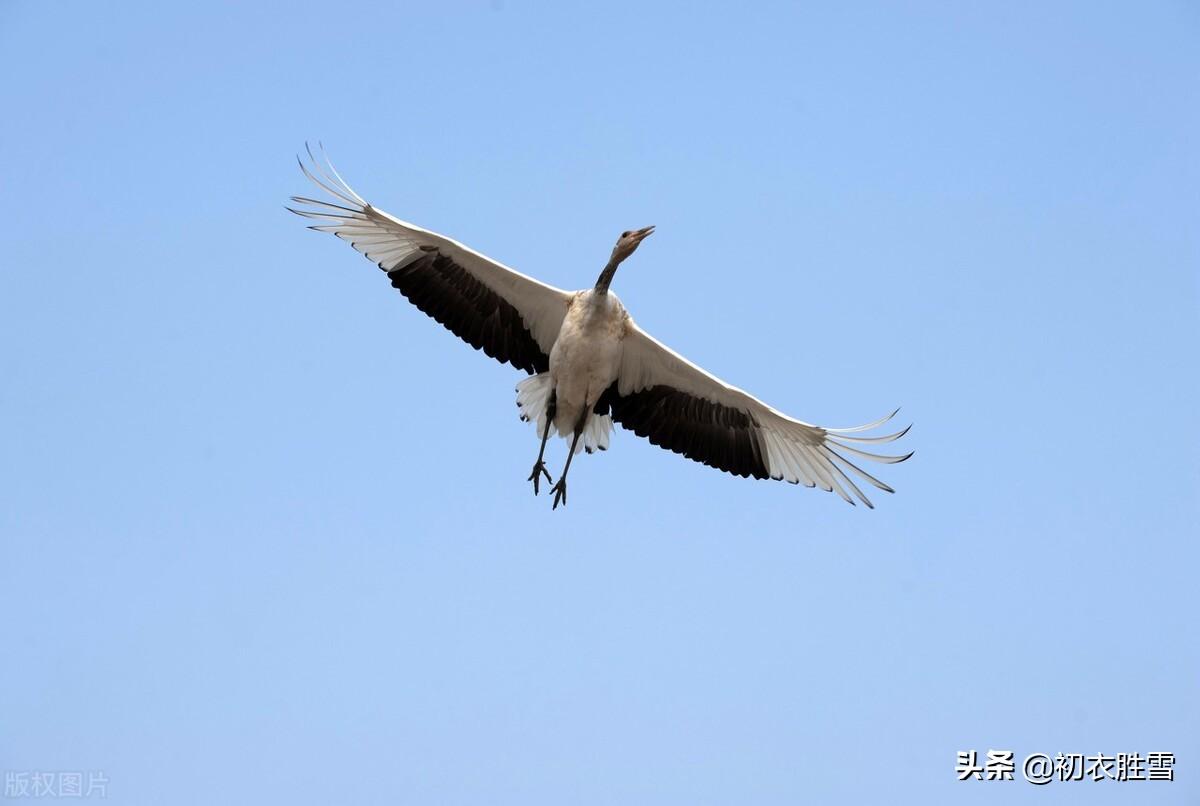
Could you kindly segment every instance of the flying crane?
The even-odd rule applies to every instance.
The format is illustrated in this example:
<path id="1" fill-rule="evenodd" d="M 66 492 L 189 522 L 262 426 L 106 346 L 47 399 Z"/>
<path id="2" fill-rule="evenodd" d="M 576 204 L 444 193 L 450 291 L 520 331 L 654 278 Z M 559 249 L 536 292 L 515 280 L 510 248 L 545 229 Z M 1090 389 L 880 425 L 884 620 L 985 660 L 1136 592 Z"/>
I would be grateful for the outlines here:
<path id="1" fill-rule="evenodd" d="M 610 287 L 617 269 L 655 229 L 651 226 L 622 232 L 593 288 L 572 292 L 559 289 L 513 270 L 453 240 L 391 216 L 355 194 L 326 159 L 322 166 L 308 149 L 312 169 L 300 160 L 302 172 L 329 196 L 329 201 L 294 195 L 292 213 L 317 221 L 309 229 L 335 234 L 380 267 L 394 286 L 413 304 L 476 349 L 529 374 L 515 387 L 521 419 L 534 423 L 541 444 L 529 478 L 537 495 L 542 477 L 553 481 L 544 461 L 547 441 L 553 432 L 571 441 L 562 474 L 552 487 L 553 509 L 567 500 L 567 476 L 573 457 L 580 451 L 607 450 L 614 422 L 666 449 L 736 476 L 781 480 L 834 492 L 847 502 L 874 506 L 854 479 L 890 493 L 893 489 L 857 465 L 854 459 L 897 464 L 913 454 L 882 455 L 867 448 L 901 439 L 911 426 L 887 435 L 865 435 L 893 418 L 896 411 L 872 423 L 852 428 L 823 428 L 793 419 L 693 364 L 639 328 Z"/>

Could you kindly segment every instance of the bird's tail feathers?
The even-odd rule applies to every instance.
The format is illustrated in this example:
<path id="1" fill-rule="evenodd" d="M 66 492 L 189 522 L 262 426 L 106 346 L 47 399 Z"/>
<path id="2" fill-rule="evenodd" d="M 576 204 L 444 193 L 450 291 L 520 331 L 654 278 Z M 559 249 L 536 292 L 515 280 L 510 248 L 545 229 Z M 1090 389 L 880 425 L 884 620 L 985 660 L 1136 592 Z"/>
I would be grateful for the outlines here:
<path id="1" fill-rule="evenodd" d="M 611 416 L 607 414 L 601 415 L 591 413 L 588 418 L 576 449 L 577 453 L 581 448 L 590 453 L 596 450 L 607 450 L 612 429 L 612 423 Z"/>
<path id="2" fill-rule="evenodd" d="M 535 424 L 537 437 L 541 438 L 548 425 L 546 421 L 547 406 L 553 387 L 549 372 L 529 376 L 523 380 L 516 386 L 517 402 L 521 419 Z M 589 454 L 596 450 L 605 450 L 609 447 L 612 428 L 611 415 L 590 414 L 575 450 L 586 450 Z M 569 432 L 560 436 L 570 437 Z"/>
<path id="3" fill-rule="evenodd" d="M 546 372 L 530 376 L 519 382 L 516 388 L 517 396 L 517 405 L 520 411 L 520 416 L 523 421 L 534 422 L 539 439 L 545 432 L 548 400 L 553 389 L 550 373 Z"/>

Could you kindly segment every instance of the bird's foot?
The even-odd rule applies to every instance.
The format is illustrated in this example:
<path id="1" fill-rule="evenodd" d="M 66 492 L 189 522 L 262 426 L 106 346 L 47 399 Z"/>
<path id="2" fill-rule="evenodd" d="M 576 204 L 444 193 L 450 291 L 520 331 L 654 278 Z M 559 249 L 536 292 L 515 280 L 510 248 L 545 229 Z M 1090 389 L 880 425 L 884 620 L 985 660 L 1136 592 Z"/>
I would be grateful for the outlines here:
<path id="1" fill-rule="evenodd" d="M 533 482 L 535 497 L 539 492 L 540 475 L 544 475 L 547 481 L 553 480 L 543 462 L 540 460 L 534 464 L 531 475 L 528 480 Z"/>
<path id="2" fill-rule="evenodd" d="M 552 510 L 556 509 L 561 502 L 565 508 L 567 496 L 566 479 L 565 474 L 554 486 L 551 491 L 554 495 Z"/>

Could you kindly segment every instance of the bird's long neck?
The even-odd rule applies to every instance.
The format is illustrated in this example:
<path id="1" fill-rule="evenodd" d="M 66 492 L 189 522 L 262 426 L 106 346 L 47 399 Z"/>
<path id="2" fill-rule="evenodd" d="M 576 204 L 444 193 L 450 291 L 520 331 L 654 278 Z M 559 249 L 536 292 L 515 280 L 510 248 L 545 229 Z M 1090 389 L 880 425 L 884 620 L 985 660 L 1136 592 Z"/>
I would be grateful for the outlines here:
<path id="1" fill-rule="evenodd" d="M 607 294 L 609 287 L 614 276 L 621 261 L 620 259 L 613 257 L 605 266 L 598 278 L 594 289 L 596 294 L 601 295 Z"/>

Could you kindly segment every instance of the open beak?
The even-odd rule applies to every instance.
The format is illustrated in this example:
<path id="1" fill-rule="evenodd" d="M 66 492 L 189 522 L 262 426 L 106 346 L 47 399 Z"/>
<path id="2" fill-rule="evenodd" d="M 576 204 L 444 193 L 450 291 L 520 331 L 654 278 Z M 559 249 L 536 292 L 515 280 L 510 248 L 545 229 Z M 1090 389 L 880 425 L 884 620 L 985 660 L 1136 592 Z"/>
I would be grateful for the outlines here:
<path id="1" fill-rule="evenodd" d="M 637 243 L 639 243 L 654 232 L 655 227 L 653 225 L 637 230 L 632 235 L 637 239 Z"/>

